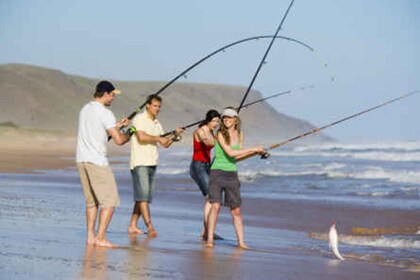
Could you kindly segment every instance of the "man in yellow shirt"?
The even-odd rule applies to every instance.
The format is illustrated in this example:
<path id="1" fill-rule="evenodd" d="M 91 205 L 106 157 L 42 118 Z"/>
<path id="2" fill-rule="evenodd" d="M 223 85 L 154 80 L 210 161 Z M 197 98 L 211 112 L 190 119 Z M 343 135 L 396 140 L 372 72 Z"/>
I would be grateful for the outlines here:
<path id="1" fill-rule="evenodd" d="M 157 233 L 152 224 L 149 205 L 152 201 L 154 185 L 154 179 L 156 170 L 158 163 L 158 158 L 159 154 L 157 149 L 158 144 L 166 149 L 171 146 L 174 141 L 174 137 L 180 135 L 184 130 L 180 128 L 176 128 L 176 134 L 168 137 L 160 137 L 164 132 L 160 123 L 156 118 L 159 113 L 161 107 L 162 101 L 161 97 L 157 95 L 151 95 L 147 97 L 146 105 L 146 109 L 143 113 L 136 115 L 132 122 L 136 131 L 131 140 L 131 149 L 130 168 L 132 176 L 133 186 L 133 194 L 135 202 L 128 230 L 128 234 L 140 234 L 144 232 L 137 227 L 140 216 L 143 216 L 143 220 L 147 229 L 147 233 L 149 237 L 156 237 Z"/>

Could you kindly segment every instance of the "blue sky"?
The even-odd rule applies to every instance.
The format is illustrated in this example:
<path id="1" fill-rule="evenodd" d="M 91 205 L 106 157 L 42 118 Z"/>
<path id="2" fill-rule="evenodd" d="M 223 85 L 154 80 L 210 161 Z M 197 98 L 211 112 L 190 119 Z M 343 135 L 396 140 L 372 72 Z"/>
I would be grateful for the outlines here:
<path id="1" fill-rule="evenodd" d="M 289 4 L 289 0 L 249 1 L 191 1 L 105 1 L 1 0 L 0 5 L 0 63 L 25 63 L 49 67 L 88 77 L 138 81 L 169 80 L 203 56 L 233 41 L 252 36 L 273 34 Z M 288 36 L 305 42 L 317 51 L 311 52 L 294 43 L 277 39 L 253 87 L 264 95 L 268 95 L 307 85 L 316 85 L 313 89 L 278 98 L 270 102 L 278 111 L 307 120 L 318 127 L 398 96 L 420 88 L 419 72 L 420 58 L 420 0 L 317 0 L 296 0 L 279 35 Z M 324 131 L 330 135 L 344 141 L 420 140 L 419 112 L 420 94 L 419 94 Z M 267 39 L 238 46 L 209 60 L 193 70 L 185 81 L 191 82 L 218 83 L 248 86 L 269 42 Z"/>

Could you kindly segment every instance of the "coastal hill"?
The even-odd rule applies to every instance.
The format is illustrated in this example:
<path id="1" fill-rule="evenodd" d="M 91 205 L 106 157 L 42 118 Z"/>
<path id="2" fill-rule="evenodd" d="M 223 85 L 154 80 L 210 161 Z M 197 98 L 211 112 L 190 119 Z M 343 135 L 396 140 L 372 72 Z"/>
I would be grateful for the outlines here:
<path id="1" fill-rule="evenodd" d="M 93 90 L 98 80 L 64 73 L 59 70 L 20 64 L 0 65 L 0 126 L 16 129 L 26 129 L 61 133 L 65 135 L 76 135 L 78 114 L 82 106 L 92 99 Z M 211 84 L 176 82 L 161 94 L 163 100 L 163 104 L 159 118 L 166 131 L 203 119 L 206 111 L 212 108 L 222 111 L 225 106 L 238 106 L 247 87 Z M 248 139 L 265 145 L 284 140 L 315 128 L 309 122 L 288 116 L 277 111 L 265 101 L 241 110 L 242 127 L 246 134 Z M 124 93 L 117 97 L 112 105 L 111 109 L 118 119 L 128 115 L 144 102 L 147 95 L 154 93 L 167 82 L 155 81 L 113 81 L 114 85 Z M 303 138 L 304 141 L 328 141 L 333 140 L 323 133 Z M 263 98 L 259 92 L 252 90 L 249 95 L 246 103 Z M 184 134 L 186 139 L 190 137 L 192 128 Z"/>

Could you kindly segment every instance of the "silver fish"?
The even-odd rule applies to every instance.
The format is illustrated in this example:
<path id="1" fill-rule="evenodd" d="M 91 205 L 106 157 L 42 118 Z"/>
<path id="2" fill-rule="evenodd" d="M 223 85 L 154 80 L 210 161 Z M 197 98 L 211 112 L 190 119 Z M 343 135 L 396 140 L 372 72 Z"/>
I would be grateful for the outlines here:
<path id="1" fill-rule="evenodd" d="M 329 230 L 329 245 L 333 252 L 336 257 L 341 260 L 344 260 L 344 258 L 340 253 L 338 249 L 338 236 L 336 227 L 336 223 L 333 223 Z"/>

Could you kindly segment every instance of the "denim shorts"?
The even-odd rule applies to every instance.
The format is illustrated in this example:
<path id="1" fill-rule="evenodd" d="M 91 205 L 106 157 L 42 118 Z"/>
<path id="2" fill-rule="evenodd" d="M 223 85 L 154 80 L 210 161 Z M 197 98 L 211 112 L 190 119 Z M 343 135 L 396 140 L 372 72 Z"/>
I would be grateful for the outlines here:
<path id="1" fill-rule="evenodd" d="M 133 193 L 134 201 L 138 202 L 142 201 L 143 202 L 147 202 L 151 203 L 152 201 L 154 186 L 154 182 L 155 174 L 157 166 L 137 166 L 131 170 L 133 186 Z"/>
<path id="2" fill-rule="evenodd" d="M 210 163 L 199 161 L 192 160 L 190 166 L 190 175 L 191 177 L 196 183 L 205 197 L 208 195 L 209 172 L 210 170 Z"/>

